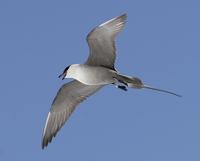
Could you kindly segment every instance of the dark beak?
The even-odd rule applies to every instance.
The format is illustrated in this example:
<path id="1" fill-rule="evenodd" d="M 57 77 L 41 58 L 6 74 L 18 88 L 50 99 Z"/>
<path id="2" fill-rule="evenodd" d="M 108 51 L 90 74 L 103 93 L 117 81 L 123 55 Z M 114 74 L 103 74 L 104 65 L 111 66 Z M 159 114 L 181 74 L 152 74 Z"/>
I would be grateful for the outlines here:
<path id="1" fill-rule="evenodd" d="M 59 78 L 63 79 L 61 80 L 65 79 L 66 74 L 64 73 L 61 74 L 57 77 Z"/>

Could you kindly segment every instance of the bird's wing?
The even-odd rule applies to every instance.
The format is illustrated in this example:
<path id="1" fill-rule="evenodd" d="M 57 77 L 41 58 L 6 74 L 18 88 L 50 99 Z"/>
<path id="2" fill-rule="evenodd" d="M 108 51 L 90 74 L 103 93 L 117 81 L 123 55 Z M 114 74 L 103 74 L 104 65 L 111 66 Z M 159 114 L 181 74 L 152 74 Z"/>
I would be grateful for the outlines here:
<path id="1" fill-rule="evenodd" d="M 118 33 L 123 29 L 127 16 L 128 15 L 124 14 L 120 16 L 112 19 L 100 25 L 95 28 L 88 34 L 87 39 L 88 44 L 90 49 L 90 54 L 86 62 L 86 64 L 94 66 L 103 66 L 109 68 L 114 69 L 114 64 L 116 56 L 115 51 L 116 51 L 115 46 L 115 38 Z"/>
<path id="2" fill-rule="evenodd" d="M 52 106 L 50 112 L 49 112 L 47 117 L 46 122 L 43 133 L 42 144 L 42 148 L 43 148 L 48 145 L 49 142 L 51 142 L 52 138 L 56 136 L 57 133 L 64 124 L 74 110 L 76 106 L 77 105 L 88 97 L 93 94 L 103 86 L 91 86 L 85 85 L 75 80 L 70 82 L 63 85 L 59 90 L 52 104 Z"/>

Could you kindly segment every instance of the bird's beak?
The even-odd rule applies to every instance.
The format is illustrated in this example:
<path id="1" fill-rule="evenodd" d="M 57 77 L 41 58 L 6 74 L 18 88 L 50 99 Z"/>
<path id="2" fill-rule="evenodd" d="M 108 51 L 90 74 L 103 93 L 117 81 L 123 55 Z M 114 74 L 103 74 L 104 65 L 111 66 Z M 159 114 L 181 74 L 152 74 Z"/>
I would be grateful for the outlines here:
<path id="1" fill-rule="evenodd" d="M 63 73 L 59 75 L 58 78 L 61 78 L 62 80 L 65 79 L 66 73 Z"/>

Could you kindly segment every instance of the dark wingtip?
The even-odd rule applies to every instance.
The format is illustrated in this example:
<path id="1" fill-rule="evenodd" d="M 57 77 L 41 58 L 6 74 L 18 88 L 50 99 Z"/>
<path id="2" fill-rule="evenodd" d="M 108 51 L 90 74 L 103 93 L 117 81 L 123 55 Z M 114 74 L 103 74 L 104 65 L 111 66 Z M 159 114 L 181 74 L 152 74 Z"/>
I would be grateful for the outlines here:
<path id="1" fill-rule="evenodd" d="M 117 17 L 127 17 L 127 13 L 125 13 L 127 12 L 123 13 L 119 16 Z"/>
<path id="2" fill-rule="evenodd" d="M 51 143 L 53 138 L 55 137 L 57 133 L 54 134 L 49 136 L 44 136 L 42 140 L 42 149 L 46 148 L 47 147 L 49 143 Z"/>
<path id="3" fill-rule="evenodd" d="M 46 146 L 47 148 L 48 142 L 48 141 L 44 139 L 42 141 L 42 146 L 41 144 L 42 148 L 43 150 Z"/>
<path id="4" fill-rule="evenodd" d="M 45 146 L 46 145 L 42 144 L 42 150 L 44 150 Z"/>
<path id="5" fill-rule="evenodd" d="M 50 142 L 51 142 L 52 138 L 48 140 L 47 138 L 43 138 L 42 143 L 42 149 L 46 148 Z"/>
<path id="6" fill-rule="evenodd" d="M 127 13 L 125 13 L 121 15 L 117 18 L 120 18 L 124 20 L 126 22 L 127 17 Z"/>

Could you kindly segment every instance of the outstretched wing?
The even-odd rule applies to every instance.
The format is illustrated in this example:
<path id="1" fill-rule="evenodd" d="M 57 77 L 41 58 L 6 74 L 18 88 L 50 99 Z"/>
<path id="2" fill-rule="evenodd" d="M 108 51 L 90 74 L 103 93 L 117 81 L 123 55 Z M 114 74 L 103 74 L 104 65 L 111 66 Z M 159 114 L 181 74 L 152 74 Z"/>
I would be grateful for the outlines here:
<path id="1" fill-rule="evenodd" d="M 70 82 L 63 85 L 59 90 L 52 104 L 51 110 L 48 114 L 46 121 L 45 127 L 44 127 L 42 143 L 42 148 L 43 148 L 48 145 L 49 142 L 51 142 L 52 138 L 56 136 L 57 133 L 64 124 L 74 110 L 77 105 L 88 97 L 93 94 L 97 91 L 104 86 L 91 86 L 85 85 L 75 80 Z"/>
<path id="2" fill-rule="evenodd" d="M 115 46 L 115 38 L 118 33 L 123 29 L 127 16 L 128 15 L 124 14 L 120 16 L 112 19 L 102 24 L 95 28 L 88 34 L 87 39 L 88 44 L 90 49 L 90 54 L 86 62 L 86 64 L 94 66 L 103 66 L 109 68 L 114 69 L 114 64 L 116 56 L 115 51 L 116 51 Z"/>

